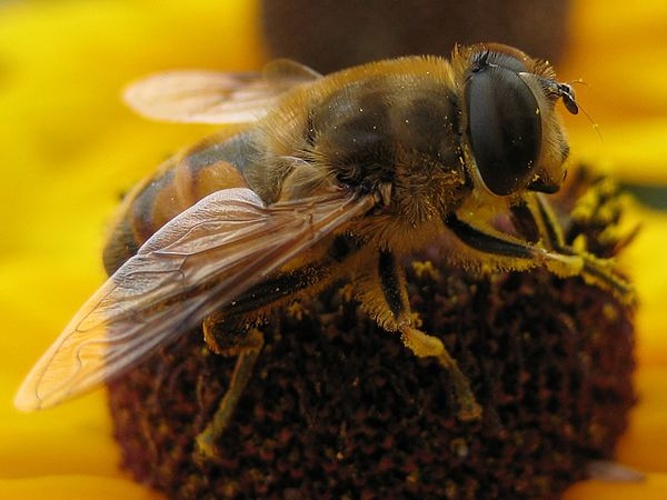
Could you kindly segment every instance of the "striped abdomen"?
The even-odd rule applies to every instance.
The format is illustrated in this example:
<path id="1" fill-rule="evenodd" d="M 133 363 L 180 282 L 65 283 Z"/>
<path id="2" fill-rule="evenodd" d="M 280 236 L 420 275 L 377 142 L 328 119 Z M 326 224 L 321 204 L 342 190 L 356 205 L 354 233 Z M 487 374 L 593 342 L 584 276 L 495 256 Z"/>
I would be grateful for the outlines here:
<path id="1" fill-rule="evenodd" d="M 143 243 L 168 221 L 206 196 L 218 190 L 239 187 L 243 187 L 247 185 L 241 172 L 252 152 L 252 147 L 248 132 L 234 135 L 228 132 L 214 136 L 188 150 L 171 158 L 151 177 L 132 190 L 127 196 L 120 209 L 118 219 L 114 222 L 103 252 L 103 260 L 106 271 L 110 276 L 128 259 L 135 254 Z"/>

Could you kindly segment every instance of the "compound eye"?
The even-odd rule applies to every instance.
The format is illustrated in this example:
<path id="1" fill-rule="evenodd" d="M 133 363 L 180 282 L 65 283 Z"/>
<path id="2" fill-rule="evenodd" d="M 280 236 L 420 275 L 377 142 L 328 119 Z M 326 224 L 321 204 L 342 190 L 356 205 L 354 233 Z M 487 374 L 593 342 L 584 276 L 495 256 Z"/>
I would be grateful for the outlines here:
<path id="1" fill-rule="evenodd" d="M 538 104 L 533 92 L 517 73 L 527 70 L 521 61 L 506 54 L 484 51 L 474 59 L 465 92 L 468 115 L 469 139 L 479 172 L 488 189 L 496 195 L 509 195 L 524 185 L 538 161 L 541 147 L 541 118 Z"/>

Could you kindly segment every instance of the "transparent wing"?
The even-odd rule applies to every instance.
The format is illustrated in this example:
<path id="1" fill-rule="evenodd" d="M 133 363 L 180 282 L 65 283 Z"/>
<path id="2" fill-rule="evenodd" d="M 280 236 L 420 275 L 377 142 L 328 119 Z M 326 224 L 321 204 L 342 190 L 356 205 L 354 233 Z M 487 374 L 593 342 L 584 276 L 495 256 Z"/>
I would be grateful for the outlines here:
<path id="1" fill-rule="evenodd" d="M 152 119 L 168 121 L 221 124 L 226 123 L 248 123 L 262 117 L 274 106 L 278 97 L 296 86 L 316 79 L 322 76 L 309 68 L 289 60 L 278 60 L 266 66 L 262 73 L 225 73 L 205 71 L 180 71 L 168 72 L 150 76 L 131 85 L 125 90 L 124 99 L 129 106 L 140 114 Z"/>
<path id="2" fill-rule="evenodd" d="M 342 190 L 308 199 L 265 207 L 257 195 L 251 190 L 240 188 L 213 193 L 165 225 L 94 294 L 69 323 L 61 335 L 30 372 L 15 398 L 15 407 L 27 411 L 49 407 L 121 374 L 159 346 L 167 344 L 198 325 L 204 317 L 227 304 L 244 291 L 263 280 L 270 273 L 352 219 L 368 211 L 374 203 L 370 196 L 352 196 Z"/>

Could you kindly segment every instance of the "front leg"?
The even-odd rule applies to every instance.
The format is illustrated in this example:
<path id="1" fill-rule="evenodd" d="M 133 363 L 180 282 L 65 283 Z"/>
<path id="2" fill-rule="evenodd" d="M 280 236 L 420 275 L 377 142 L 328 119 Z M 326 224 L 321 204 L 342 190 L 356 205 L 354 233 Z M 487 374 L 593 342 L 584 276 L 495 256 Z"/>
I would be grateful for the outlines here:
<path id="1" fill-rule="evenodd" d="M 614 273 L 612 260 L 597 257 L 583 249 L 578 250 L 566 244 L 556 217 L 544 195 L 536 194 L 534 198 L 535 207 L 531 211 L 538 224 L 544 228 L 544 239 L 548 241 L 551 247 L 563 254 L 580 256 L 583 262 L 582 276 L 587 283 L 609 290 L 626 304 L 632 304 L 637 298 L 633 287 L 628 281 Z"/>
<path id="2" fill-rule="evenodd" d="M 566 244 L 560 224 L 545 196 L 538 192 L 524 198 L 523 203 L 512 206 L 512 216 L 514 224 L 529 241 L 520 241 L 508 235 L 492 234 L 460 220 L 452 213 L 444 222 L 461 241 L 471 248 L 485 253 L 484 261 L 495 262 L 498 269 L 524 270 L 532 262 L 545 265 L 548 270 L 561 277 L 581 276 L 588 284 L 610 291 L 626 304 L 632 304 L 635 299 L 634 289 L 628 281 L 614 272 L 614 263 L 612 259 L 598 257 L 582 248 L 576 248 Z"/>
<path id="3" fill-rule="evenodd" d="M 458 417 L 462 420 L 476 419 L 481 416 L 482 410 L 471 389 L 469 380 L 460 370 L 456 361 L 451 356 L 440 339 L 423 332 L 413 326 L 413 318 L 408 299 L 404 272 L 393 253 L 386 250 L 382 250 L 371 257 L 367 257 L 361 265 L 362 275 L 355 284 L 357 297 L 361 304 L 361 308 L 385 330 L 399 333 L 404 344 L 418 357 L 434 357 L 451 375 L 454 389 L 459 407 Z"/>
<path id="4" fill-rule="evenodd" d="M 487 272 L 512 270 L 523 271 L 543 265 L 552 273 L 563 278 L 581 275 L 585 267 L 585 260 L 581 255 L 574 253 L 561 253 L 555 249 L 547 249 L 537 244 L 521 240 L 513 236 L 489 229 L 482 229 L 459 218 L 452 212 L 444 221 L 446 226 L 460 243 L 459 252 L 464 263 L 474 262 L 479 264 L 481 269 Z"/>

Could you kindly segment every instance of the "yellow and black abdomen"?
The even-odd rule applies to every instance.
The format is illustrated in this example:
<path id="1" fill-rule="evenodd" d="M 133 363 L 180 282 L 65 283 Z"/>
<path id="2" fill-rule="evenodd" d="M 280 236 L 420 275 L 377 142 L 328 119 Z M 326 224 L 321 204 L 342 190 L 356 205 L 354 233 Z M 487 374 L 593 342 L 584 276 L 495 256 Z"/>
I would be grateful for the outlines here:
<path id="1" fill-rule="evenodd" d="M 142 244 L 167 222 L 206 196 L 218 190 L 247 186 L 242 172 L 249 160 L 255 156 L 251 132 L 243 132 L 232 135 L 228 132 L 223 132 L 208 139 L 168 160 L 150 177 L 129 192 L 119 210 L 118 217 L 113 224 L 103 252 L 103 260 L 106 271 L 110 276 L 128 259 L 134 255 Z"/>

